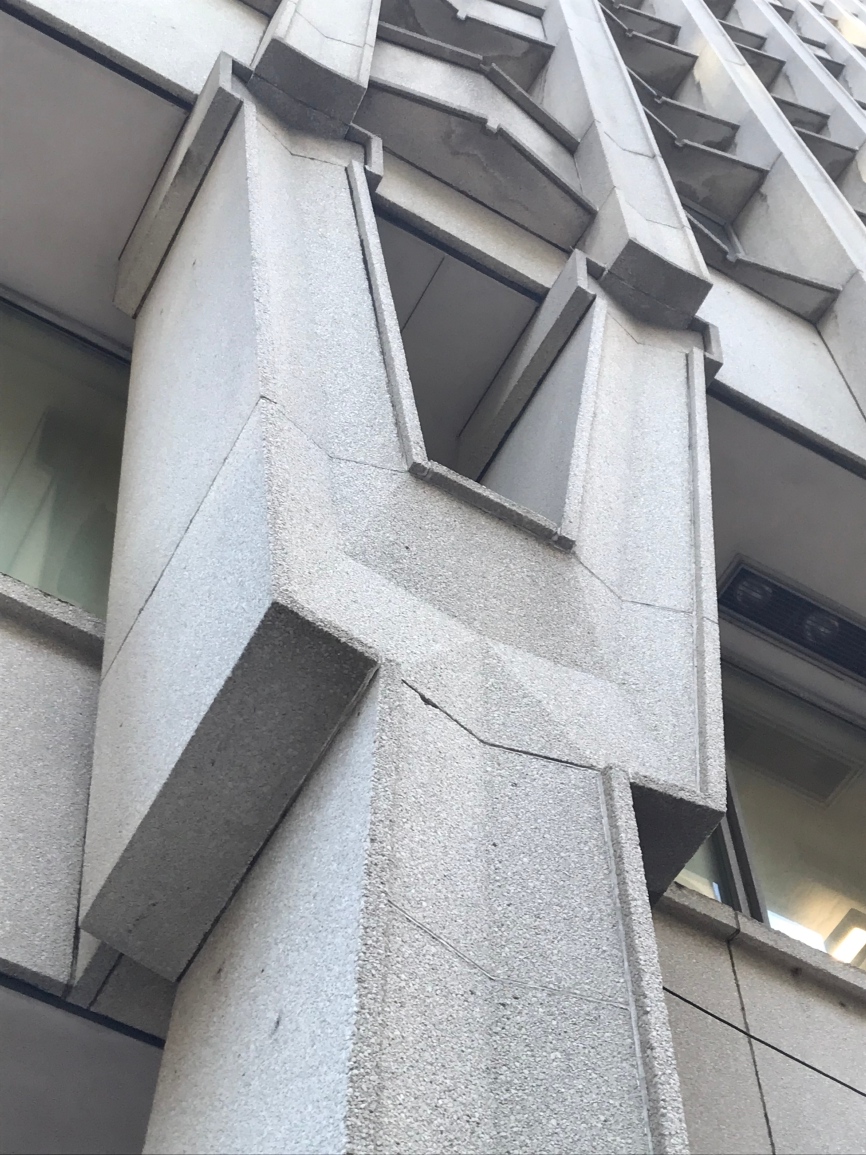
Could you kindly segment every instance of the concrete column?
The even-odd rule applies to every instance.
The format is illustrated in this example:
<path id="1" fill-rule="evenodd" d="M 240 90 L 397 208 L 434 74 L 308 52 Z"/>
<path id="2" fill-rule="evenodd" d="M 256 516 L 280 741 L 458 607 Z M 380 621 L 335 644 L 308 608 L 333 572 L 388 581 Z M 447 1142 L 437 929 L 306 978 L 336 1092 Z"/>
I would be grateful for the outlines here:
<path id="1" fill-rule="evenodd" d="M 226 76 L 240 108 L 139 311 L 82 889 L 83 926 L 93 935 L 180 986 L 149 1141 L 149 1150 L 685 1151 L 687 1145 L 658 971 L 632 795 L 642 804 L 644 857 L 657 889 L 668 882 L 719 813 L 717 694 L 712 683 L 714 628 L 705 592 L 712 576 L 699 338 L 636 323 L 602 291 L 507 441 L 481 504 L 411 475 L 404 447 L 419 436 L 358 146 L 289 131 Z M 515 500 L 549 510 L 577 545 L 561 550 L 508 521 Z M 553 412 L 570 428 L 555 479 L 541 477 L 530 446 Z"/>
<path id="2" fill-rule="evenodd" d="M 307 784 L 181 983 L 148 1136 L 146 1151 L 622 1152 L 686 1150 L 626 778 L 489 745 L 414 690 L 391 667 L 383 669 Z"/>

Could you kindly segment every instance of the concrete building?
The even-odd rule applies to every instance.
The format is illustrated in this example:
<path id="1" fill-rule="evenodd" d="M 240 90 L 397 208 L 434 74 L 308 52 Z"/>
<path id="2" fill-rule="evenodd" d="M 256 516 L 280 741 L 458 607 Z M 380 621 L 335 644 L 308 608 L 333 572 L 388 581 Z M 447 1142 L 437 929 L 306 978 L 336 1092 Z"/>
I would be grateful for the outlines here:
<path id="1" fill-rule="evenodd" d="M 0 1152 L 866 1153 L 866 8 L 850 0 L 411 0 L 0 0 Z"/>

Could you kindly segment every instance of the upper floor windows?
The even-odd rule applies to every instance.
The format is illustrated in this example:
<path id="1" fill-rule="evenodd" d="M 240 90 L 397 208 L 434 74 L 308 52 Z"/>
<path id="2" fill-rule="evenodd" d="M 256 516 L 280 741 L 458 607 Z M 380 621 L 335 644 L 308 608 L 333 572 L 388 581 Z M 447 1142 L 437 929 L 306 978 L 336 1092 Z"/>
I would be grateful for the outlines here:
<path id="1" fill-rule="evenodd" d="M 125 414 L 128 370 L 127 364 L 10 305 L 0 302 L 0 571 L 101 617 L 105 614 L 113 538 Z"/>
<path id="2" fill-rule="evenodd" d="M 866 857 L 863 850 L 863 832 L 866 827 L 866 731 L 836 713 L 728 664 L 723 669 L 726 757 L 731 796 L 729 818 L 678 877 L 686 885 L 761 917 L 771 926 L 842 961 L 866 967 Z"/>

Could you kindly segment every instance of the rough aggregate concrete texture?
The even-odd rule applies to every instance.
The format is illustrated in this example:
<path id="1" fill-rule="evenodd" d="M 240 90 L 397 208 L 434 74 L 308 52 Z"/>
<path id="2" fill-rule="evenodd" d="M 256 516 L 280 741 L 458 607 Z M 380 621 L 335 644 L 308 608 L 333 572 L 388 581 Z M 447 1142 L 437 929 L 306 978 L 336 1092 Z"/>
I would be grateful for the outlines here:
<path id="1" fill-rule="evenodd" d="M 697 337 L 640 326 L 608 300 L 592 404 L 579 406 L 573 468 L 581 476 L 563 516 L 575 526 L 576 557 L 567 557 L 407 474 L 345 165 L 360 149 L 292 134 L 246 98 L 142 309 L 135 352 L 82 902 L 85 928 L 167 978 L 176 978 L 341 717 L 335 704 L 286 758 L 282 737 L 335 680 L 329 662 L 345 668 L 343 708 L 362 686 L 375 658 L 397 660 L 424 693 L 431 687 L 460 720 L 473 718 L 516 749 L 602 768 L 613 760 L 658 789 L 713 806 L 717 787 L 694 761 L 698 733 L 711 750 L 720 738 L 716 718 L 701 698 L 694 641 L 706 560 L 693 547 L 708 531 L 695 513 L 706 462 L 692 455 Z M 280 630 L 291 619 L 321 640 L 320 661 L 294 663 Z M 480 678 L 469 680 L 454 657 L 471 651 L 483 660 Z M 247 738 L 234 715 L 240 704 L 257 722 L 258 739 Z M 238 821 L 219 812 L 226 799 L 250 796 Z M 219 845 L 219 868 L 201 859 L 202 848 Z M 285 693 L 291 716 L 270 717 Z M 199 881 L 191 886 L 181 863 L 190 864 Z"/>
<path id="2" fill-rule="evenodd" d="M 400 681 L 393 667 L 381 674 L 313 774 L 181 983 L 146 1146 L 148 1152 L 224 1150 L 605 1151 L 684 1150 L 681 1118 L 674 1107 L 661 1122 L 659 1086 L 676 1077 L 670 1060 L 662 1073 L 658 1058 L 671 1047 L 663 1023 L 650 1039 L 638 1020 L 662 1002 L 656 963 L 645 957 L 642 981 L 634 978 L 636 936 L 653 945 L 634 924 L 623 933 L 621 908 L 631 909 L 619 815 L 597 772 L 487 747 Z M 650 927 L 645 893 L 633 917 Z M 267 1109 L 278 1091 L 282 1111 Z"/>
<path id="3" fill-rule="evenodd" d="M 0 970 L 57 994 L 62 992 L 71 975 L 98 686 L 98 667 L 95 655 L 5 616 L 0 619 L 0 674 L 4 719 L 0 741 L 0 879 Z"/>

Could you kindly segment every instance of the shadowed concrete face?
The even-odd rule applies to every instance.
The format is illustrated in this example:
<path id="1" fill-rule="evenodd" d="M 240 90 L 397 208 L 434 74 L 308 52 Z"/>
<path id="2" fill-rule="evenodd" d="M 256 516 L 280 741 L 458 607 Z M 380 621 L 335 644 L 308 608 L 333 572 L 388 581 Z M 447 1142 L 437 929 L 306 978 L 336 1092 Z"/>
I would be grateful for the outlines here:
<path id="1" fill-rule="evenodd" d="M 50 1155 L 78 1151 L 101 1155 L 136 1155 L 141 1151 L 162 1054 L 159 1048 L 8 988 L 0 987 L 0 1151 L 13 1155 Z"/>

